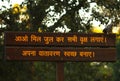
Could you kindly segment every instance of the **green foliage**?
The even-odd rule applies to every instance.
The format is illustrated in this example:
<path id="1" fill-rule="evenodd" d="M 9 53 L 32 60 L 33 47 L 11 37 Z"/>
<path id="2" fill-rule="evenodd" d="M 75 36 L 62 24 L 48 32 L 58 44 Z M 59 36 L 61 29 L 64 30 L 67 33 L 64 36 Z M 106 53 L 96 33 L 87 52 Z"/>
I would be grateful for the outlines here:
<path id="1" fill-rule="evenodd" d="M 88 61 L 88 63 L 86 62 L 67 62 L 69 63 L 65 63 L 65 69 L 64 67 L 65 73 L 65 81 L 93 81 L 94 80 L 94 76 L 96 72 L 97 68 L 93 68 L 93 65 L 92 67 Z"/>
<path id="2" fill-rule="evenodd" d="M 42 80 L 43 81 L 55 81 L 56 77 L 56 63 L 52 62 L 54 63 L 46 62 L 35 62 L 34 65 L 35 72 L 34 73 L 34 81 Z"/>
<path id="3" fill-rule="evenodd" d="M 0 61 L 0 71 L 1 69 L 0 73 L 1 71 L 0 76 L 0 80 L 3 81 L 24 81 L 32 79 L 31 64 L 27 62 L 17 62 L 19 61 L 15 62 L 14 61 L 10 62 L 4 61 Z"/>
<path id="4" fill-rule="evenodd" d="M 120 80 L 119 75 L 120 77 L 120 53 L 119 55 L 120 51 L 120 39 L 118 37 L 117 42 L 117 46 L 116 44 L 117 51 L 117 56 L 116 54 L 117 58 L 117 59 L 116 63 L 113 64 L 114 76 L 114 81 L 119 81 Z M 119 35 L 118 34 L 118 36 L 119 36 Z"/>

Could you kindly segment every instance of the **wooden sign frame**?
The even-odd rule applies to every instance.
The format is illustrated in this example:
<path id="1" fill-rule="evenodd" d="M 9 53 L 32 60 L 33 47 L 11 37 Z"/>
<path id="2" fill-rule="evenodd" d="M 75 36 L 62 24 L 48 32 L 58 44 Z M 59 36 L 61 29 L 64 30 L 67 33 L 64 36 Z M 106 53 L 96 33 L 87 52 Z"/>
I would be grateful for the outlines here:
<path id="1" fill-rule="evenodd" d="M 46 33 L 28 32 L 5 32 L 4 45 L 5 43 L 5 58 L 8 60 L 28 60 L 33 61 L 31 60 L 42 61 L 80 61 L 115 61 L 116 59 L 116 51 L 115 47 L 116 35 L 114 34 L 99 34 L 101 33 L 93 34 L 89 34 L 71 33 Z M 42 52 L 43 56 L 39 56 Z M 56 55 L 55 57 L 55 54 L 58 54 L 58 56 Z M 46 55 L 47 54 L 49 55 Z"/>
<path id="2" fill-rule="evenodd" d="M 63 46 L 65 47 L 70 46 L 75 47 L 73 46 L 78 47 L 94 47 L 92 46 L 98 47 L 102 46 L 107 47 L 115 47 L 116 35 L 114 34 L 88 34 L 72 33 L 44 33 L 28 32 L 5 32 L 5 46 L 61 46 L 59 47 Z"/>
<path id="3" fill-rule="evenodd" d="M 72 61 L 76 62 L 80 61 L 78 62 L 83 61 L 115 61 L 116 59 L 116 55 L 115 57 L 116 51 L 116 49 L 114 48 L 64 48 L 60 47 L 62 48 L 58 47 L 5 47 L 6 56 L 5 56 L 7 60 L 22 60 L 37 61 L 56 61 L 54 62 L 63 61 Z"/>
<path id="4" fill-rule="evenodd" d="M 116 61 L 116 47 L 115 49 L 116 35 L 114 34 L 89 34 L 71 33 L 45 33 L 27 32 L 7 32 L 9 31 L 5 32 L 4 42 L 5 46 L 5 59 L 13 61 L 11 60 L 33 61 L 42 61 L 53 62 L 57 62 L 56 67 L 56 81 L 64 81 L 64 62 L 69 61 L 82 62 L 82 61 L 86 62 L 97 61 L 101 62 L 106 61 L 104 62 L 112 61 Z"/>

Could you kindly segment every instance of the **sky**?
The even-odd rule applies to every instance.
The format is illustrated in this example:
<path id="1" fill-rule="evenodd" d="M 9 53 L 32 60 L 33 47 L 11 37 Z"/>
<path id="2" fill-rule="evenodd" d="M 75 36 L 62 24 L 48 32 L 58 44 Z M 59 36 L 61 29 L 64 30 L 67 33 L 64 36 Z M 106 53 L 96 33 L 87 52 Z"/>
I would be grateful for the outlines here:
<path id="1" fill-rule="evenodd" d="M 0 10 L 2 11 L 6 9 L 7 8 L 10 8 L 11 3 L 12 4 L 17 4 L 15 3 L 20 4 L 25 0 L 10 0 L 10 2 L 9 2 L 6 0 L 3 1 L 3 2 L 0 0 Z M 1 26 L 0 24 L 0 28 L 3 27 L 7 27 L 4 25 Z M 2 7 L 5 6 L 6 8 Z M 0 13 L 1 13 L 1 12 L 0 11 Z"/>
<path id="2" fill-rule="evenodd" d="M 25 0 L 10 0 L 10 2 L 9 2 L 6 0 L 3 1 L 3 2 L 0 0 L 0 8 L 2 8 L 3 11 L 5 9 L 1 7 L 3 6 L 4 6 L 8 8 L 10 8 L 11 3 L 12 4 L 17 4 L 15 3 L 20 4 Z"/>

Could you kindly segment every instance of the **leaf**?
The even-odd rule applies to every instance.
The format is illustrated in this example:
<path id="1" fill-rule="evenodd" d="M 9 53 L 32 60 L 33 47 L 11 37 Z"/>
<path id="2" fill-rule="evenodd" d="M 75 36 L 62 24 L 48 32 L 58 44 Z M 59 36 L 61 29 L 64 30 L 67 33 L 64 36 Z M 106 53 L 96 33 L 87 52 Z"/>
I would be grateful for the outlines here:
<path id="1" fill-rule="evenodd" d="M 6 8 L 6 6 L 1 6 L 4 8 Z"/>

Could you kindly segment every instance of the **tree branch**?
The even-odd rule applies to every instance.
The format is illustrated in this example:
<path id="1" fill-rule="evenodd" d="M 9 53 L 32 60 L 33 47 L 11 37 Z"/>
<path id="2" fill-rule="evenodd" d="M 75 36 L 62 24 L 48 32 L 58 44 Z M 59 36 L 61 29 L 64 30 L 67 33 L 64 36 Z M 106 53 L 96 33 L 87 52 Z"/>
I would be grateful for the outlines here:
<path id="1" fill-rule="evenodd" d="M 80 1 L 78 5 L 71 8 L 71 10 L 66 10 L 66 14 L 65 14 L 62 16 L 60 18 L 56 23 L 53 24 L 55 25 L 50 26 L 48 29 L 48 31 L 53 32 L 55 29 L 56 28 L 58 27 L 67 15 L 71 14 L 71 12 L 73 12 L 74 10 L 74 12 L 79 10 L 80 8 L 84 6 L 84 4 L 82 4 L 86 1 L 85 0 L 81 0 L 83 1 Z M 57 1 L 58 1 L 59 0 L 57 0 Z"/>

